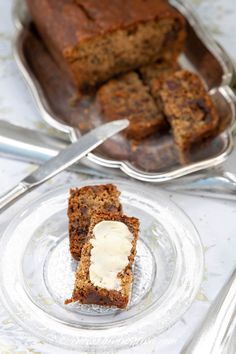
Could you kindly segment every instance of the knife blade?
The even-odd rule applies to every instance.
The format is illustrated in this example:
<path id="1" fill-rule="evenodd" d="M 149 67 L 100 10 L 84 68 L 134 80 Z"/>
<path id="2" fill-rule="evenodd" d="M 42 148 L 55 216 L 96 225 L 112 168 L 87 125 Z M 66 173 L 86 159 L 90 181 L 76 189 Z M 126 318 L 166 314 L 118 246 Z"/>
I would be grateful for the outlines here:
<path id="1" fill-rule="evenodd" d="M 79 140 L 63 150 L 56 156 L 49 160 L 25 178 L 17 185 L 5 194 L 0 197 L 0 212 L 21 196 L 31 189 L 40 185 L 77 162 L 84 157 L 91 151 L 100 145 L 107 139 L 119 132 L 127 127 L 129 123 L 128 120 L 124 119 L 105 124 L 91 131 L 80 138 Z"/>

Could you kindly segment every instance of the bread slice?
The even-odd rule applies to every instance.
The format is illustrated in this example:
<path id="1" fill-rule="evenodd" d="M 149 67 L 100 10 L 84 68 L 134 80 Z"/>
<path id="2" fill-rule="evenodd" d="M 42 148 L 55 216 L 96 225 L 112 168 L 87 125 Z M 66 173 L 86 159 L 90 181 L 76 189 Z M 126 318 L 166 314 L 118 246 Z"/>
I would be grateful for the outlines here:
<path id="1" fill-rule="evenodd" d="M 98 213 L 92 215 L 87 241 L 83 247 L 79 266 L 76 273 L 76 277 L 74 291 L 71 299 L 66 301 L 66 303 L 74 302 L 78 301 L 83 304 L 94 304 L 108 306 L 115 306 L 119 308 L 123 308 L 127 307 L 133 278 L 132 266 L 136 255 L 136 247 L 139 231 L 139 220 L 133 217 L 129 217 L 124 215 L 122 216 L 116 213 Z M 120 290 L 102 288 L 93 284 L 90 279 L 91 253 L 93 246 L 91 242 L 94 238 L 93 232 L 95 225 L 96 225 L 103 221 L 118 221 L 124 223 L 128 228 L 133 237 L 132 238 L 132 247 L 129 255 L 127 258 L 127 264 L 122 271 L 117 274 L 117 278 L 120 283 Z M 104 250 L 104 257 L 106 257 L 106 250 Z"/>
<path id="2" fill-rule="evenodd" d="M 164 116 L 158 108 L 149 92 L 148 87 L 143 84 L 137 73 L 131 71 L 130 73 L 123 75 L 111 80 L 104 84 L 98 89 L 96 99 L 102 115 L 105 119 L 110 121 L 124 118 L 128 119 L 130 123 L 128 127 L 124 132 L 128 138 L 135 139 L 142 139 L 163 128 L 165 124 Z"/>
<path id="3" fill-rule="evenodd" d="M 165 121 L 165 127 L 170 128 L 164 113 L 163 104 L 162 100 L 160 98 L 160 90 L 164 80 L 171 74 L 175 72 L 180 69 L 180 68 L 177 62 L 169 62 L 164 60 L 160 60 L 155 63 L 139 68 L 139 74 L 141 78 L 144 83 L 148 88 L 151 95 L 156 105 L 157 109 L 161 112 L 163 119 L 163 124 Z"/>
<path id="4" fill-rule="evenodd" d="M 120 193 L 117 188 L 117 187 L 111 184 L 102 185 L 86 186 L 79 189 L 75 188 L 70 190 L 70 194 L 68 202 L 68 210 L 67 212 L 69 220 L 69 228 L 70 250 L 72 257 L 77 260 L 80 258 L 82 248 L 86 240 L 91 218 L 94 212 L 100 211 L 101 212 L 109 212 L 122 213 L 122 207 L 119 201 L 119 197 Z"/>
<path id="5" fill-rule="evenodd" d="M 163 60 L 160 60 L 156 62 L 143 67 L 139 68 L 139 72 L 141 76 L 144 83 L 151 87 L 153 80 L 162 80 L 172 73 L 173 73 L 178 70 L 180 70 L 180 68 L 177 62 L 171 62 Z"/>
<path id="6" fill-rule="evenodd" d="M 212 136 L 217 129 L 219 122 L 219 117 L 213 102 L 204 85 L 200 78 L 194 73 L 184 70 L 179 70 L 169 75 L 163 82 L 160 89 L 159 83 L 157 84 L 158 92 L 162 101 L 164 112 L 171 126 L 174 139 L 180 156 L 180 160 L 183 164 L 188 162 L 187 154 L 192 145 L 202 141 L 202 140 Z"/>
<path id="7" fill-rule="evenodd" d="M 101 83 L 120 73 L 124 73 L 153 62 L 162 57 L 173 62 L 182 50 L 185 37 L 185 22 L 182 15 L 164 0 L 72 0 L 27 0 L 28 6 L 37 28 L 57 62 L 69 72 L 80 89 L 84 91 Z"/>

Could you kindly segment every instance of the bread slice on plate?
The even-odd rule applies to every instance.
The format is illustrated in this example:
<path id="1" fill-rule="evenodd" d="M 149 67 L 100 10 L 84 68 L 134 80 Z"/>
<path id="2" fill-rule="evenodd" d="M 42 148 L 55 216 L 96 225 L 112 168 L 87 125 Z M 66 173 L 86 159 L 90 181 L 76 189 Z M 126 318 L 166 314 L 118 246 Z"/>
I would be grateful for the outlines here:
<path id="1" fill-rule="evenodd" d="M 122 213 L 122 207 L 120 203 L 119 198 L 120 193 L 117 188 L 117 187 L 111 184 L 101 185 L 87 186 L 80 188 L 74 188 L 70 190 L 70 194 L 68 202 L 68 211 L 67 211 L 69 222 L 69 230 L 70 250 L 71 254 L 74 259 L 79 260 L 81 253 L 82 248 L 86 240 L 89 228 L 91 218 L 94 212 L 114 212 L 119 214 Z"/>
<path id="2" fill-rule="evenodd" d="M 73 294 L 71 299 L 66 301 L 66 303 L 74 302 L 78 301 L 83 304 L 94 304 L 106 306 L 115 306 L 122 309 L 127 307 L 129 300 L 133 276 L 132 267 L 136 253 L 136 245 L 139 233 L 139 220 L 133 217 L 123 216 L 117 213 L 98 213 L 92 215 L 87 241 L 83 247 L 79 266 L 78 266 Z"/>

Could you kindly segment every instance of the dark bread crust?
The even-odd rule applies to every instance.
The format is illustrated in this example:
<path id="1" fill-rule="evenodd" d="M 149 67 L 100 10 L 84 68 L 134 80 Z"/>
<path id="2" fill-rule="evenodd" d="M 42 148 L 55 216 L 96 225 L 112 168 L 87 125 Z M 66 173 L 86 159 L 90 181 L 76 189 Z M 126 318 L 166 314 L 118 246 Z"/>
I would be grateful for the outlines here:
<path id="1" fill-rule="evenodd" d="M 124 118 L 128 119 L 130 123 L 128 128 L 124 132 L 128 138 L 137 139 L 142 139 L 163 128 L 165 124 L 164 116 L 163 115 L 156 105 L 154 100 L 150 94 L 148 89 L 139 78 L 138 74 L 134 72 L 132 72 L 120 76 L 107 82 L 98 89 L 96 98 L 98 106 L 102 115 L 105 119 L 110 121 Z"/>
<path id="2" fill-rule="evenodd" d="M 82 248 L 86 240 L 89 228 L 91 218 L 94 212 L 100 211 L 101 212 L 109 212 L 122 213 L 122 207 L 119 201 L 119 197 L 120 193 L 115 185 L 109 184 L 104 185 L 100 185 L 88 186 L 80 188 L 71 189 L 69 198 L 68 203 L 68 210 L 67 212 L 69 220 L 69 228 L 70 250 L 72 257 L 77 260 L 80 258 Z"/>
<path id="3" fill-rule="evenodd" d="M 89 228 L 88 239 L 82 250 L 80 263 L 76 273 L 76 278 L 74 291 L 71 299 L 66 301 L 66 303 L 74 302 L 78 301 L 83 304 L 94 304 L 108 306 L 115 306 L 119 308 L 124 308 L 128 305 L 130 290 L 133 279 L 132 267 L 136 253 L 136 246 L 139 230 L 139 220 L 133 217 L 123 216 L 117 213 L 98 213 L 92 215 L 91 223 Z M 125 223 L 133 235 L 131 255 L 128 258 L 129 262 L 123 271 L 117 275 L 121 281 L 121 285 L 122 289 L 120 291 L 114 290 L 109 290 L 94 286 L 90 281 L 89 277 L 90 257 L 91 249 L 93 248 L 89 240 L 93 237 L 93 229 L 96 224 L 105 220 L 119 221 Z"/>
<path id="4" fill-rule="evenodd" d="M 169 75 L 163 82 L 160 90 L 160 84 L 157 80 L 157 94 L 159 94 L 162 101 L 164 112 L 171 126 L 174 139 L 179 153 L 180 159 L 183 164 L 188 163 L 188 152 L 193 144 L 200 142 L 205 139 L 212 137 L 219 128 L 219 119 L 218 114 L 211 98 L 207 92 L 201 79 L 195 74 L 185 70 L 179 70 L 174 73 Z"/>
<path id="5" fill-rule="evenodd" d="M 102 0 L 98 1 L 90 0 L 26 0 L 33 19 L 41 35 L 57 62 L 69 72 L 74 79 L 80 89 L 84 90 L 103 82 L 118 74 L 126 72 L 155 61 L 161 57 L 174 61 L 182 50 L 185 37 L 185 22 L 182 16 L 164 0 Z"/>

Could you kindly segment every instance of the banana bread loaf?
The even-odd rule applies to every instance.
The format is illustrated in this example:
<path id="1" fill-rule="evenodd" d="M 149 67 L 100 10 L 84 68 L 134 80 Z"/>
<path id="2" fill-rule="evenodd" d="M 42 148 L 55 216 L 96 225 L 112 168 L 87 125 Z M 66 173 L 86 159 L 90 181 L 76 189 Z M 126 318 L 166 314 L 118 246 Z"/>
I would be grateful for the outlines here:
<path id="1" fill-rule="evenodd" d="M 115 185 L 109 184 L 105 185 L 97 185 L 71 189 L 68 204 L 69 233 L 70 245 L 70 250 L 72 257 L 78 260 L 80 257 L 82 248 L 86 240 L 91 218 L 94 212 L 99 210 L 101 212 L 111 212 L 122 213 L 122 207 L 119 201 L 119 197 L 120 193 Z"/>
<path id="2" fill-rule="evenodd" d="M 184 18 L 164 0 L 102 0 L 98 1 L 90 0 L 27 0 L 28 7 L 38 30 L 57 62 L 71 74 L 80 89 L 84 90 L 103 82 L 120 73 L 124 73 L 155 61 L 159 58 L 164 58 L 170 61 L 175 61 L 182 49 L 185 36 L 185 27 Z"/>
<path id="3" fill-rule="evenodd" d="M 76 274 L 75 286 L 73 292 L 72 299 L 66 301 L 65 304 L 78 301 L 83 304 L 95 304 L 107 306 L 115 306 L 119 308 L 123 308 L 127 307 L 133 278 L 132 267 L 136 253 L 136 246 L 139 230 L 139 223 L 138 219 L 114 213 L 97 213 L 92 216 L 88 235 L 88 239 L 82 250 L 81 259 Z"/>

